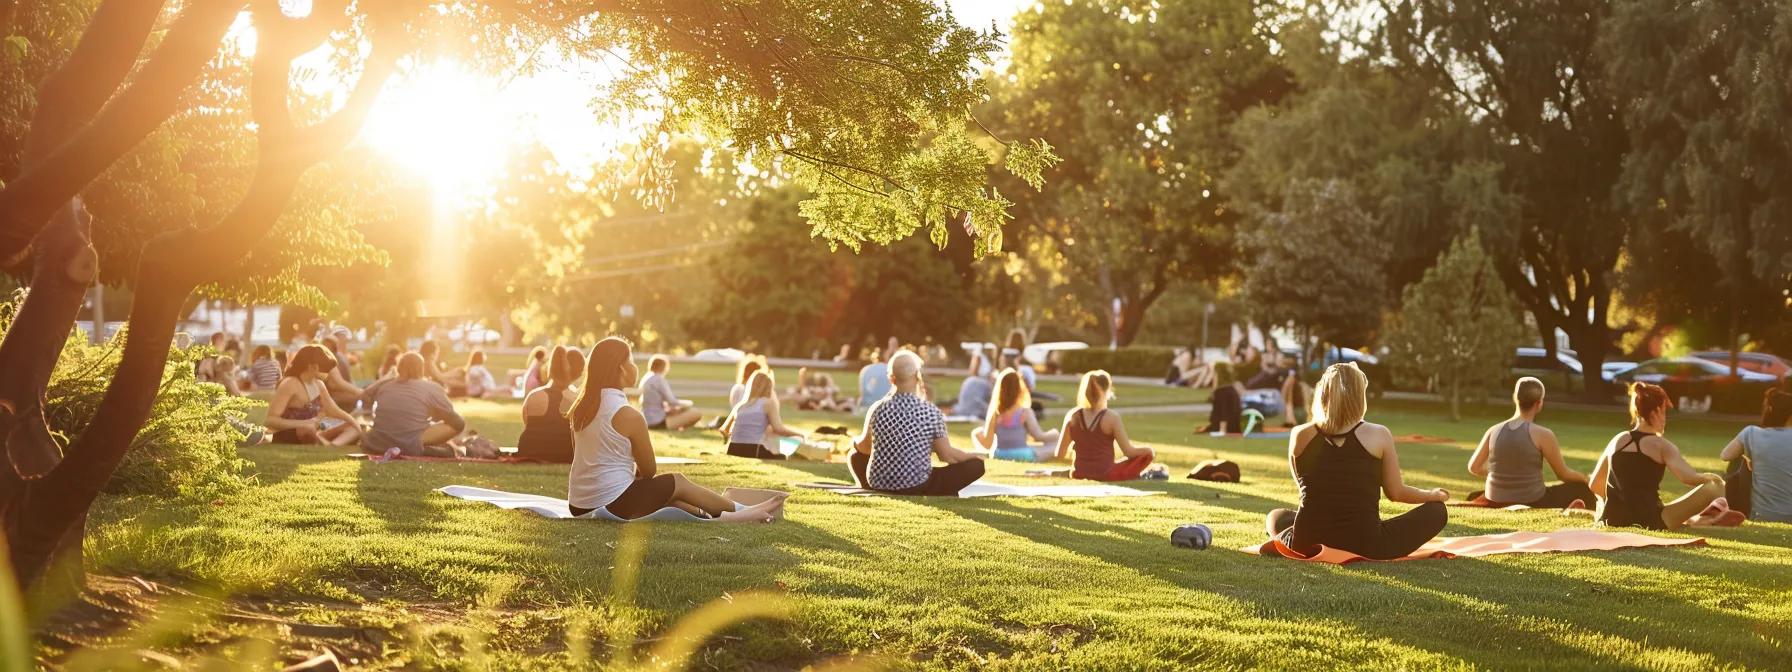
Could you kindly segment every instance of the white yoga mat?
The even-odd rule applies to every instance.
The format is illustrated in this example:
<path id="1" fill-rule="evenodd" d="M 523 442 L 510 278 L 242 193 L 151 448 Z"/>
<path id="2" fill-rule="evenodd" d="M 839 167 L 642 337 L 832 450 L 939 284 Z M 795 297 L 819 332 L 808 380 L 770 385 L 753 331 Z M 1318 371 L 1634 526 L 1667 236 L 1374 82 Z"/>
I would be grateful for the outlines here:
<path id="1" fill-rule="evenodd" d="M 507 492 L 469 486 L 451 485 L 436 490 L 452 497 L 489 504 L 505 509 L 526 511 L 549 519 L 573 519 L 566 500 L 547 496 Z M 601 507 L 576 518 L 602 520 L 614 522 L 631 522 L 639 520 L 653 520 L 673 522 L 706 522 L 710 519 L 699 517 L 676 507 L 666 507 L 637 519 L 622 519 Z"/>
<path id="2" fill-rule="evenodd" d="M 958 493 L 958 498 L 991 497 L 1046 497 L 1079 498 L 1150 496 L 1164 493 L 1107 484 L 1073 485 L 1048 485 L 1044 486 L 1016 485 L 978 481 L 967 486 Z M 886 492 L 861 488 L 845 483 L 800 483 L 798 487 L 826 490 L 840 494 L 865 496 L 872 495 L 901 496 Z"/>

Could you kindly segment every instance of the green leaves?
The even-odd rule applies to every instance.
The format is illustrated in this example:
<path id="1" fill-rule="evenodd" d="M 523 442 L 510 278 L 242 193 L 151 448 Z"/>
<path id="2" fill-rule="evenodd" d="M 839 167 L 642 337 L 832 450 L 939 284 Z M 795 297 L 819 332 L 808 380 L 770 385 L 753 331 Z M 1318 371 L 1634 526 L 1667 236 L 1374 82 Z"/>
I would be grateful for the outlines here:
<path id="1" fill-rule="evenodd" d="M 1514 349 L 1523 344 L 1525 329 L 1519 307 L 1499 277 L 1476 232 L 1472 231 L 1456 239 L 1421 280 L 1405 288 L 1400 312 L 1390 325 L 1387 342 L 1392 352 L 1390 362 L 1397 377 L 1412 387 L 1432 387 L 1452 397 L 1488 392 L 1504 384 Z"/>

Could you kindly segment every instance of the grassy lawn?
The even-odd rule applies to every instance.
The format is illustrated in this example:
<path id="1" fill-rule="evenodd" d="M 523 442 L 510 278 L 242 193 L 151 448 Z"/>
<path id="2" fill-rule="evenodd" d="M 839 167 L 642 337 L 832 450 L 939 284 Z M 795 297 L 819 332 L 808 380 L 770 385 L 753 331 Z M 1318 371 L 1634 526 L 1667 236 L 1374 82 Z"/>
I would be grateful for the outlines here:
<path id="1" fill-rule="evenodd" d="M 787 620 L 752 619 L 706 640 L 688 663 L 698 669 L 790 669 L 841 659 L 921 669 L 1463 668 L 1784 669 L 1792 657 L 1792 525 L 1760 524 L 1703 532 L 1711 546 L 1333 567 L 1261 558 L 1233 549 L 1260 541 L 1263 513 L 1296 501 L 1281 442 L 1191 436 L 1193 416 L 1135 414 L 1129 431 L 1158 448 L 1177 477 L 1196 461 L 1222 455 L 1243 465 L 1243 484 L 1205 484 L 1182 479 L 1138 485 L 1167 495 L 1133 499 L 923 499 L 853 498 L 799 488 L 790 499 L 785 521 L 763 526 L 552 521 L 446 498 L 430 490 L 453 483 L 564 496 L 565 470 L 559 467 L 396 463 L 378 466 L 326 448 L 246 448 L 261 485 L 208 504 L 104 498 L 91 519 L 88 558 L 98 572 L 215 589 L 293 621 L 343 626 L 363 635 L 332 643 L 369 667 L 541 668 L 641 655 L 674 641 L 667 629 L 707 604 L 746 614 L 783 609 Z M 1402 433 L 1447 437 L 1449 442 L 1401 446 L 1408 481 L 1463 493 L 1476 485 L 1464 470 L 1473 439 L 1500 414 L 1491 408 L 1460 424 L 1440 420 L 1435 404 L 1380 402 L 1370 416 Z M 714 433 L 657 434 L 661 453 L 703 457 L 708 463 L 677 468 L 702 484 L 784 488 L 801 480 L 849 478 L 844 464 L 755 462 L 722 456 Z M 1544 412 L 1575 465 L 1584 470 L 1623 421 L 1618 412 Z M 1448 536 L 1586 525 L 1553 513 L 1452 508 Z M 1676 418 L 1669 432 L 1703 469 L 1717 470 L 1716 452 L 1738 427 Z M 520 430 L 515 403 L 478 402 L 463 408 L 481 430 L 508 443 Z M 1192 552 L 1166 543 L 1171 528 L 1192 521 L 1215 529 L 1214 549 Z M 222 624 L 181 637 L 171 650 L 202 651 L 230 638 Z M 1020 483 L 1023 464 L 991 463 L 991 479 Z M 840 417 L 796 414 L 799 425 L 836 424 Z"/>

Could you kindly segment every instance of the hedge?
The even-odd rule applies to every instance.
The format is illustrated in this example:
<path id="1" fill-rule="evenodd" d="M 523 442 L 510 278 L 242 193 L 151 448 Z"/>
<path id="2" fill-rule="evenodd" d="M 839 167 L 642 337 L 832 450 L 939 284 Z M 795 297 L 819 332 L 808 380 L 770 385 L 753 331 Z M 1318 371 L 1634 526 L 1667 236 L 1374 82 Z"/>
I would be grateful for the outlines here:
<path id="1" fill-rule="evenodd" d="M 1131 346 L 1113 350 L 1095 348 L 1062 351 L 1058 356 L 1063 373 L 1080 373 L 1100 369 L 1119 376 L 1163 377 L 1175 354 L 1175 348 L 1159 346 Z"/>

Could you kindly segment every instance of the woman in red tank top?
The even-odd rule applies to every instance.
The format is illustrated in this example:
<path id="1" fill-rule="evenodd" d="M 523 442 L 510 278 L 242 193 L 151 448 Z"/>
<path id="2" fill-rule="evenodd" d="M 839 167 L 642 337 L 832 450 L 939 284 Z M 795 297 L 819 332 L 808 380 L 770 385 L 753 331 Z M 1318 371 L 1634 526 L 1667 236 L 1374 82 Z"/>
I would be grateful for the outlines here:
<path id="1" fill-rule="evenodd" d="M 1118 414 L 1107 409 L 1112 387 L 1111 377 L 1106 371 L 1096 370 L 1083 374 L 1078 395 L 1078 407 L 1066 415 L 1055 456 L 1061 460 L 1070 459 L 1074 450 L 1073 478 L 1102 481 L 1121 481 L 1137 479 L 1152 463 L 1155 453 L 1150 447 L 1133 445 L 1127 436 L 1123 423 Z M 1116 446 L 1125 459 L 1115 460 Z"/>

